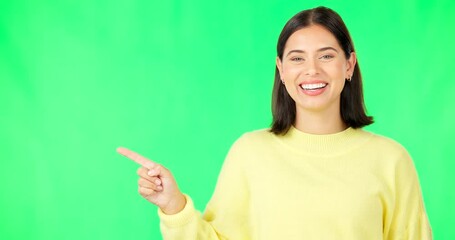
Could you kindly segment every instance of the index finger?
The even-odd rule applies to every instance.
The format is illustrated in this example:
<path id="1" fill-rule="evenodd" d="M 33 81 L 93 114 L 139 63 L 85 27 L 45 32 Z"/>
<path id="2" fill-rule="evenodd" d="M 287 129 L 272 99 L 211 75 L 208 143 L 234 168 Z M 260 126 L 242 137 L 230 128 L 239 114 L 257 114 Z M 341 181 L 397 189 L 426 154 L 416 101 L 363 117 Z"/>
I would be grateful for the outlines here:
<path id="1" fill-rule="evenodd" d="M 151 169 L 157 164 L 135 152 L 123 147 L 119 147 L 118 149 L 117 147 L 117 152 L 134 161 L 142 166 L 146 168 Z"/>

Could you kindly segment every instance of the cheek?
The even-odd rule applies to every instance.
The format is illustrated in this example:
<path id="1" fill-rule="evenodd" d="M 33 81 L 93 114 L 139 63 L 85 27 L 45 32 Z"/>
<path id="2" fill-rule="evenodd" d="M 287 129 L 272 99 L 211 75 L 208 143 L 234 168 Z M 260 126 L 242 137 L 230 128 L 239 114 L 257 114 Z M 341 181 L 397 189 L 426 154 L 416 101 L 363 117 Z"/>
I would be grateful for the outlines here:
<path id="1" fill-rule="evenodd" d="M 292 77 L 298 75 L 301 71 L 301 70 L 298 66 L 294 66 L 290 65 L 292 66 L 287 66 L 287 68 L 283 69 L 283 72 L 285 76 Z"/>
<path id="2" fill-rule="evenodd" d="M 336 63 L 328 65 L 323 69 L 325 69 L 325 73 L 330 76 L 331 79 L 336 80 L 343 79 L 345 75 L 345 66 L 342 64 L 338 63 L 334 64 Z"/>

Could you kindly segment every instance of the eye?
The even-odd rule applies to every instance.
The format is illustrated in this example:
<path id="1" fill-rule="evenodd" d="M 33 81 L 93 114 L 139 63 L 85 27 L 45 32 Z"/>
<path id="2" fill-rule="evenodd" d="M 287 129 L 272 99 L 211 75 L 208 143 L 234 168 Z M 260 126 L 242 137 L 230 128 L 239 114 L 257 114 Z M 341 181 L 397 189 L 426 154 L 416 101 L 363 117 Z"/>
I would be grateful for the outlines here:
<path id="1" fill-rule="evenodd" d="M 304 59 L 300 57 L 293 57 L 292 56 L 291 61 L 298 62 L 304 61 Z"/>
<path id="2" fill-rule="evenodd" d="M 329 54 L 325 55 L 324 54 L 321 58 L 320 56 L 320 59 L 325 60 L 329 60 L 333 58 L 334 58 L 334 56 Z"/>

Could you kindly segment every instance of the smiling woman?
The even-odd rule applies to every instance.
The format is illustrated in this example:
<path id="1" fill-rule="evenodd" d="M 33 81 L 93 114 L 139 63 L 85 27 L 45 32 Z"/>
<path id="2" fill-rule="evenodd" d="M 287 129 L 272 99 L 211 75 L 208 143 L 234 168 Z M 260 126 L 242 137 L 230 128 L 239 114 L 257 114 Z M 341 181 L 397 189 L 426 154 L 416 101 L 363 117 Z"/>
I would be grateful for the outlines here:
<path id="1" fill-rule="evenodd" d="M 354 52 L 350 52 L 347 59 L 337 40 L 326 28 L 319 25 L 312 25 L 294 32 L 287 41 L 284 51 L 284 58 L 277 57 L 277 65 L 283 84 L 285 84 L 287 92 L 294 101 L 296 105 L 296 127 L 310 133 L 318 129 L 322 129 L 329 124 L 336 129 L 327 129 L 329 132 L 318 132 L 321 133 L 333 133 L 346 128 L 345 122 L 341 120 L 340 107 L 340 95 L 345 86 L 345 79 L 351 79 L 356 61 L 356 57 Z M 327 121 L 321 121 L 316 113 L 324 113 L 323 118 L 331 120 L 334 124 L 327 123 Z M 317 125 L 322 125 L 316 129 L 313 127 Z M 305 126 L 311 126 L 311 129 L 306 129 Z M 300 121 L 305 119 L 305 123 Z M 309 121 L 314 121 L 310 125 Z"/>
<path id="2" fill-rule="evenodd" d="M 363 127 L 373 123 L 372 117 L 367 116 L 364 105 L 361 73 L 356 57 L 354 46 L 348 30 L 340 16 L 334 12 L 328 14 L 321 9 L 312 11 L 303 11 L 289 20 L 282 31 L 278 40 L 277 49 L 277 64 L 273 94 L 273 117 L 272 132 L 279 134 L 286 133 L 292 125 L 297 123 L 301 117 L 297 117 L 296 114 L 305 114 L 305 110 L 300 107 L 301 101 L 296 101 L 295 92 L 300 92 L 310 96 L 315 96 L 326 92 L 326 87 L 330 88 L 329 92 L 319 98 L 310 98 L 315 100 L 335 95 L 331 106 L 336 118 L 342 117 L 342 123 L 354 128 Z M 292 90 L 292 85 L 288 84 L 284 87 L 287 78 L 297 78 L 304 82 L 297 82 L 297 90 Z M 332 86 L 326 81 L 322 81 L 321 77 L 332 78 Z M 318 84 L 318 86 L 311 86 L 307 84 Z M 304 101 L 308 105 L 315 104 Z M 334 121 L 340 122 L 338 118 Z"/>
<path id="3" fill-rule="evenodd" d="M 118 152 L 135 161 L 142 166 L 138 169 L 140 194 L 149 201 L 158 206 L 162 232 L 164 239 L 354 239 L 432 239 L 430 225 L 425 210 L 417 174 L 408 152 L 398 143 L 388 138 L 364 131 L 362 127 L 372 123 L 372 118 L 366 115 L 363 101 L 362 80 L 353 44 L 346 27 L 337 13 L 324 6 L 299 12 L 286 24 L 278 40 L 275 79 L 273 95 L 273 128 L 246 133 L 233 144 L 222 168 L 214 194 L 202 216 L 195 210 L 191 197 L 182 193 L 170 171 L 161 165 L 153 162 L 125 148 L 119 148 Z"/>

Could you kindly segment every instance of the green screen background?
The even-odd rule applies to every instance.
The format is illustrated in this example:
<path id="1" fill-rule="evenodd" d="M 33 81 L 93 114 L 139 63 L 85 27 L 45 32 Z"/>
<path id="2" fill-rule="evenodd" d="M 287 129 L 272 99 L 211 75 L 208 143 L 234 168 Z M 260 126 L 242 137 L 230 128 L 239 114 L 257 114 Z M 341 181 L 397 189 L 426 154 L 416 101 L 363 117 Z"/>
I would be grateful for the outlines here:
<path id="1" fill-rule="evenodd" d="M 436 239 L 455 239 L 454 156 L 454 53 L 455 1 L 259 1 L 148 1 L 142 0 L 18 1 L 9 0 L 0 2 L 0 239 L 160 239 L 159 222 L 155 207 L 141 198 L 137 192 L 137 164 L 115 153 L 116 146 L 126 146 L 170 168 L 176 177 L 181 189 L 192 196 L 198 209 L 203 210 L 212 193 L 220 167 L 230 146 L 243 132 L 268 127 L 271 121 L 270 104 L 277 37 L 286 21 L 300 10 L 323 5 L 333 8 L 343 17 L 353 37 L 364 78 L 366 106 L 376 122 L 368 130 L 391 137 L 405 146 L 413 157 L 420 179 L 426 207 Z"/>

